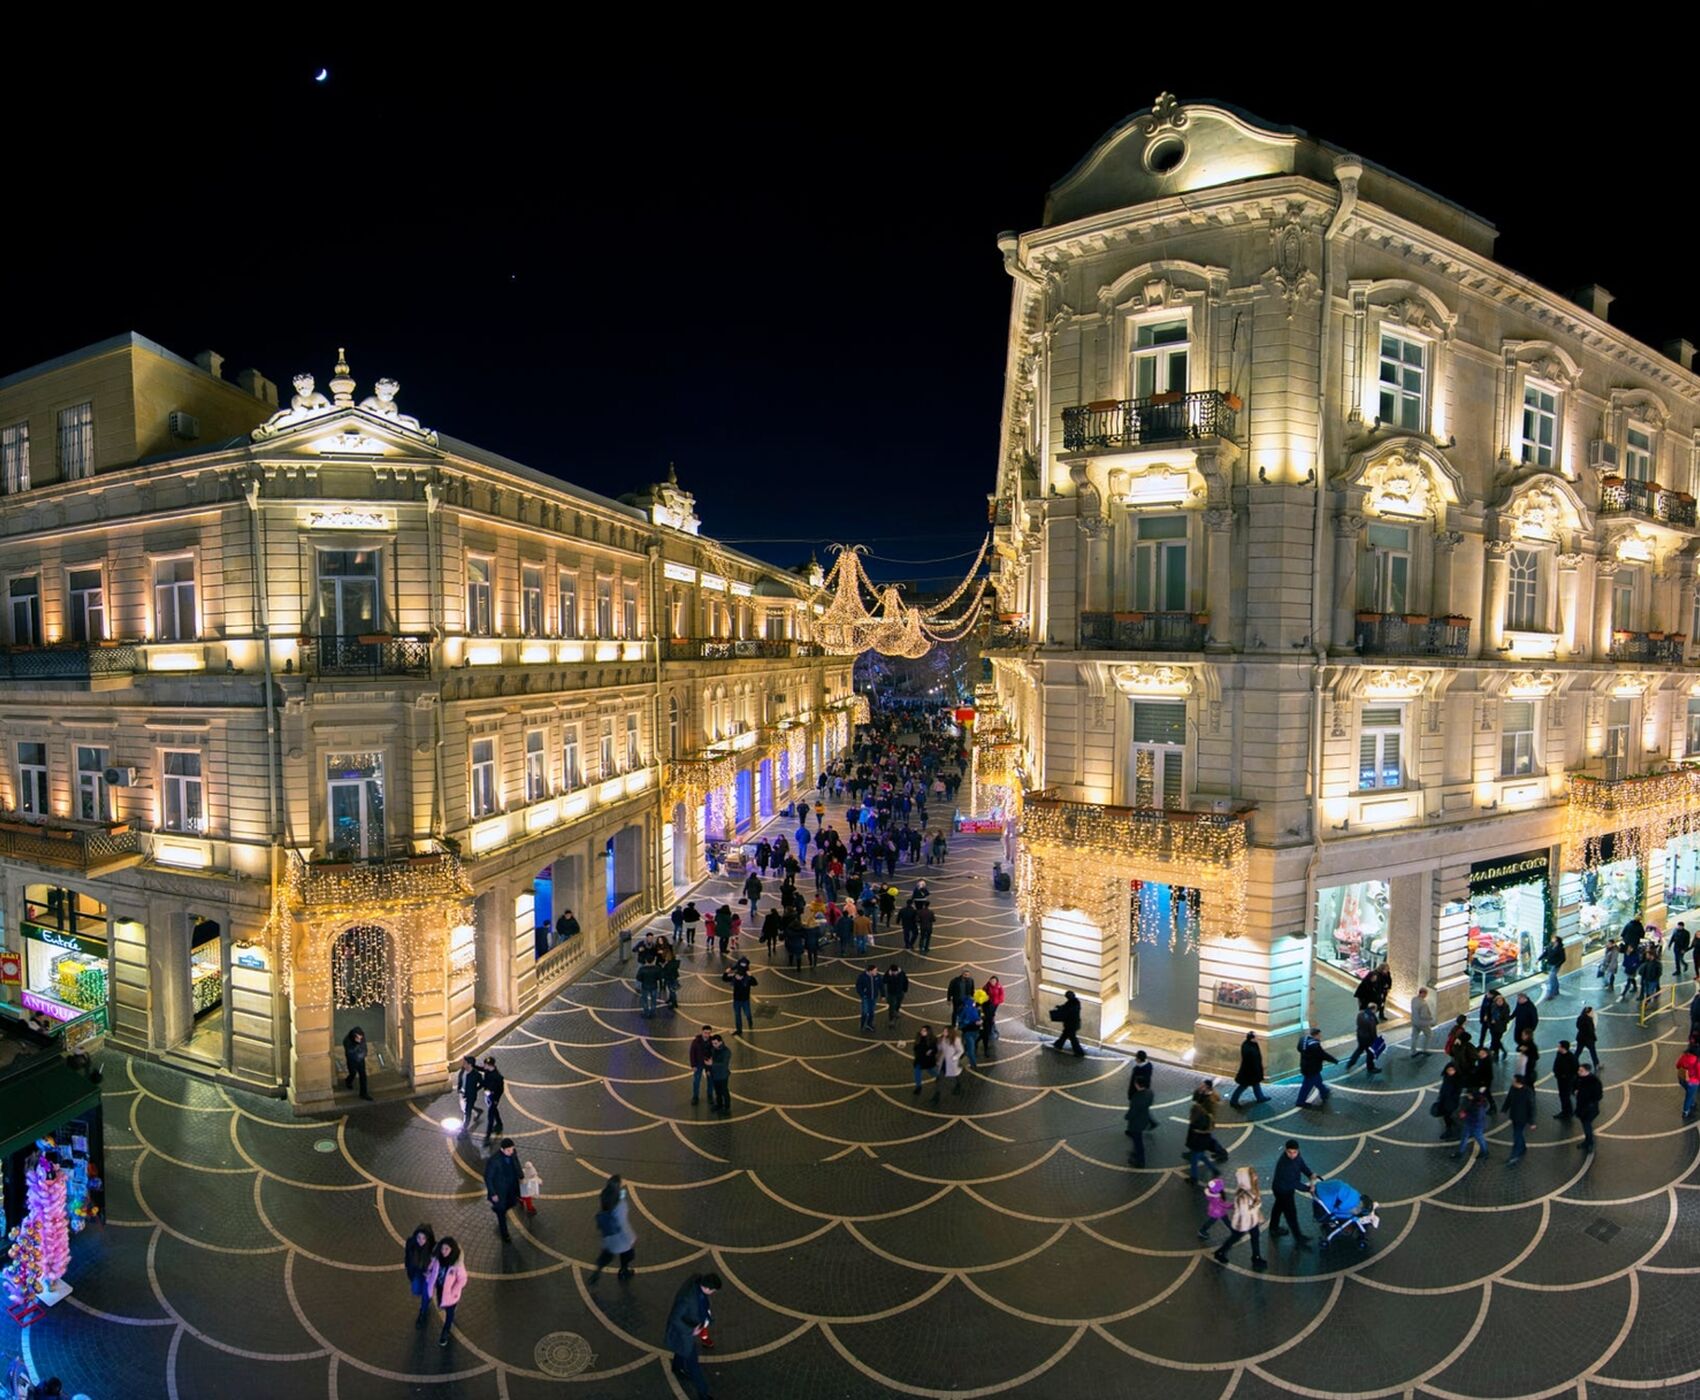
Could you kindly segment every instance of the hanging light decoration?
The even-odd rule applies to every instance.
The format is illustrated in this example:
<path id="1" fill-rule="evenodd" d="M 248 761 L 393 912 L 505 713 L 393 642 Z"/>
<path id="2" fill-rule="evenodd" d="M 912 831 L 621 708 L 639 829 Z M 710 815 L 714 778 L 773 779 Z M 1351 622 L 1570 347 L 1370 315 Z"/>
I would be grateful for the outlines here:
<path id="1" fill-rule="evenodd" d="M 815 622 L 815 637 L 829 654 L 854 655 L 870 650 L 911 660 L 924 656 L 936 642 L 955 642 L 968 634 L 980 617 L 987 581 L 981 577 L 971 605 L 956 617 L 945 616 L 975 583 L 989 540 L 987 536 L 965 578 L 943 601 L 927 609 L 904 605 L 897 585 L 874 586 L 860 562 L 866 547 L 834 545 L 835 562 L 823 582 L 820 596 L 829 598 Z M 867 598 L 874 599 L 876 611 L 869 611 Z"/>

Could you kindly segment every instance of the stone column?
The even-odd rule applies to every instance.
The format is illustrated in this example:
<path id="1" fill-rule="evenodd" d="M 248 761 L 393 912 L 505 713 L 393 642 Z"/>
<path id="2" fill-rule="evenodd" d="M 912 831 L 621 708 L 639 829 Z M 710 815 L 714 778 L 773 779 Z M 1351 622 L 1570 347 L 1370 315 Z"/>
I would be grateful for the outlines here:
<path id="1" fill-rule="evenodd" d="M 1212 651 L 1227 651 L 1231 649 L 1231 617 L 1232 585 L 1231 562 L 1233 511 L 1225 508 L 1210 508 L 1203 513 L 1207 534 L 1207 568 L 1204 606 L 1210 618 L 1206 649 Z"/>
<path id="2" fill-rule="evenodd" d="M 1560 634 L 1556 654 L 1561 658 L 1586 654 L 1587 648 L 1583 639 L 1580 620 L 1577 614 L 1579 603 L 1579 567 L 1582 555 L 1574 553 L 1556 555 L 1558 594 L 1558 629 Z"/>
<path id="3" fill-rule="evenodd" d="M 1355 649 L 1355 613 L 1357 609 L 1357 571 L 1359 540 L 1364 524 L 1364 518 L 1356 514 L 1345 513 L 1335 516 L 1334 561 L 1334 592 L 1333 625 L 1330 650 L 1337 653 L 1349 653 Z"/>
<path id="4" fill-rule="evenodd" d="M 1601 661 L 1609 660 L 1612 646 L 1613 620 L 1613 580 L 1619 567 L 1617 560 L 1603 559 L 1596 560 L 1594 574 L 1594 659 Z"/>
<path id="5" fill-rule="evenodd" d="M 1463 541 L 1462 533 L 1455 531 L 1436 531 L 1432 543 L 1432 581 L 1430 615 L 1436 619 L 1443 619 L 1454 614 L 1452 591 L 1455 549 Z"/>
<path id="6" fill-rule="evenodd" d="M 1497 658 L 1505 641 L 1508 592 L 1508 558 L 1513 545 L 1508 541 L 1489 540 L 1484 543 L 1486 574 L 1486 600 L 1482 631 L 1484 657 Z"/>

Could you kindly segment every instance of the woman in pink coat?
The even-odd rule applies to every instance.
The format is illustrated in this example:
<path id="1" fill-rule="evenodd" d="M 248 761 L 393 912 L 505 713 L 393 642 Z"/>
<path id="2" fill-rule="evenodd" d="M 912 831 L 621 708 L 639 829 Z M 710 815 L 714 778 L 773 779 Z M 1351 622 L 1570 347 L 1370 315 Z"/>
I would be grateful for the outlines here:
<path id="1" fill-rule="evenodd" d="M 455 1312 L 468 1276 L 458 1243 L 453 1237 L 444 1237 L 438 1244 L 426 1273 L 427 1296 L 443 1311 L 444 1321 L 438 1346 L 446 1348 L 450 1342 Z"/>

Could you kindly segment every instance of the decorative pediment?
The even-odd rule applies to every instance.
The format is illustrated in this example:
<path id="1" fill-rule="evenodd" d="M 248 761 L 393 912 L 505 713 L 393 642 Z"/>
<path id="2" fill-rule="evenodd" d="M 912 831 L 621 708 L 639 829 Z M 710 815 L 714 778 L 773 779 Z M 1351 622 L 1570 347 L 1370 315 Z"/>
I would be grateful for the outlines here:
<path id="1" fill-rule="evenodd" d="M 1498 512 L 1512 539 L 1560 543 L 1565 532 L 1587 532 L 1591 527 L 1591 516 L 1572 485 L 1563 477 L 1551 472 L 1537 472 L 1526 475 L 1512 484 Z"/>
<path id="2" fill-rule="evenodd" d="M 1648 532 L 1636 526 L 1626 526 L 1610 533 L 1603 543 L 1601 557 L 1634 564 L 1653 562 L 1657 554 L 1656 541 Z"/>
<path id="3" fill-rule="evenodd" d="M 1360 691 L 1366 698 L 1381 699 L 1411 699 L 1422 693 L 1426 686 L 1429 673 L 1415 668 L 1381 668 L 1367 671 Z"/>
<path id="4" fill-rule="evenodd" d="M 1123 664 L 1114 667 L 1111 674 L 1116 687 L 1123 695 L 1149 697 L 1182 697 L 1190 695 L 1194 689 L 1190 668 L 1169 665 Z"/>
<path id="5" fill-rule="evenodd" d="M 341 348 L 330 384 L 331 398 L 319 391 L 313 375 L 305 373 L 294 376 L 295 392 L 288 407 L 277 412 L 251 433 L 253 442 L 267 442 L 308 429 L 324 429 L 325 448 L 335 452 L 376 453 L 384 451 L 384 443 L 367 432 L 367 425 L 386 428 L 435 447 L 437 433 L 423 428 L 417 418 L 401 413 L 395 401 L 400 389 L 399 382 L 388 378 L 377 380 L 372 394 L 356 404 L 354 397 L 355 384 Z"/>
<path id="6" fill-rule="evenodd" d="M 1135 266 L 1098 290 L 1098 304 L 1104 311 L 1117 306 L 1128 306 L 1136 310 L 1154 310 L 1185 307 L 1190 299 L 1212 290 L 1218 293 L 1227 290 L 1228 270 L 1179 259 L 1164 259 Z"/>
<path id="7" fill-rule="evenodd" d="M 1512 674 L 1506 681 L 1503 694 L 1512 699 L 1529 699 L 1544 698 L 1552 694 L 1557 684 L 1555 677 L 1546 671 L 1523 671 Z"/>
<path id="8" fill-rule="evenodd" d="M 1578 364 L 1563 348 L 1554 342 L 1543 340 L 1507 341 L 1503 347 L 1507 366 L 1522 368 L 1535 377 L 1562 388 L 1568 388 L 1579 382 L 1581 370 Z"/>
<path id="9" fill-rule="evenodd" d="M 1423 439 L 1405 436 L 1381 440 L 1349 458 L 1343 483 L 1360 488 L 1364 494 L 1364 508 L 1372 514 L 1403 519 L 1440 518 L 1445 506 L 1457 506 L 1465 500 L 1464 481 L 1439 450 Z"/>
<path id="10" fill-rule="evenodd" d="M 1611 393 L 1611 409 L 1626 419 L 1635 419 L 1656 428 L 1663 428 L 1669 416 L 1669 407 L 1661 397 L 1645 389 L 1636 388 L 1632 389 L 1614 389 Z"/>
<path id="11" fill-rule="evenodd" d="M 1353 305 L 1359 309 L 1375 308 L 1386 322 L 1404 326 L 1420 334 L 1443 339 L 1452 336 L 1458 318 L 1436 294 L 1420 283 L 1406 279 L 1389 279 L 1384 281 L 1354 282 L 1351 287 Z"/>

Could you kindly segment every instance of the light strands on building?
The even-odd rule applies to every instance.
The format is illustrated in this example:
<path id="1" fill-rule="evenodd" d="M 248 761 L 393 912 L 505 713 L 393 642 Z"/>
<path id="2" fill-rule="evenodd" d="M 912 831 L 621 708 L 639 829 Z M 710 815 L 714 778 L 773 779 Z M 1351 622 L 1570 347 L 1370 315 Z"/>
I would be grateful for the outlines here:
<path id="1" fill-rule="evenodd" d="M 1674 835 L 1700 827 L 1700 769 L 1685 768 L 1613 781 L 1572 774 L 1566 816 L 1564 867 L 1572 871 L 1593 870 L 1604 864 L 1631 858 L 1644 859 Z M 1602 860 L 1604 839 L 1611 836 L 1610 860 Z"/>

